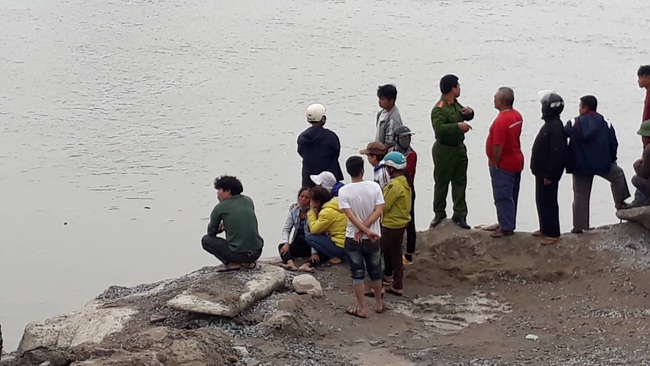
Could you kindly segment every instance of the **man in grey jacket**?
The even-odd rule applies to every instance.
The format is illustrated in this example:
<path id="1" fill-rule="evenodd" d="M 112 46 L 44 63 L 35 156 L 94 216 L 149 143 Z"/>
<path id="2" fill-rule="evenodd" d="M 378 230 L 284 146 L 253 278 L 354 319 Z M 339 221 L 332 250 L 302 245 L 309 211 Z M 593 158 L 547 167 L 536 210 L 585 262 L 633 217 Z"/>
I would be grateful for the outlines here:
<path id="1" fill-rule="evenodd" d="M 395 128 L 403 125 L 399 111 L 395 103 L 397 95 L 397 91 L 394 85 L 388 84 L 379 87 L 377 91 L 378 102 L 380 107 L 383 108 L 377 113 L 376 120 L 376 131 L 375 140 L 384 144 L 389 147 L 395 146 L 394 132 Z"/>

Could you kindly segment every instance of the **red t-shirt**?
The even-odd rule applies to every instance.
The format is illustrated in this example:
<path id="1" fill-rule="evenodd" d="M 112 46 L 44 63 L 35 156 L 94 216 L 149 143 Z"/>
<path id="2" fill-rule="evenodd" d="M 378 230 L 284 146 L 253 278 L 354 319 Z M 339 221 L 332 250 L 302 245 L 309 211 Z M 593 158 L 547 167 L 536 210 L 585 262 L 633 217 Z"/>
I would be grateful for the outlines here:
<path id="1" fill-rule="evenodd" d="M 645 101 L 643 104 L 643 118 L 640 122 L 646 121 L 650 119 L 650 90 L 645 91 Z"/>
<path id="2" fill-rule="evenodd" d="M 523 119 L 519 112 L 513 109 L 503 111 L 498 115 L 490 128 L 486 144 L 486 153 L 491 162 L 493 151 L 493 146 L 498 145 L 503 146 L 502 154 L 498 164 L 498 168 L 512 172 L 522 172 L 524 161 L 520 146 L 520 138 L 523 121 Z"/>

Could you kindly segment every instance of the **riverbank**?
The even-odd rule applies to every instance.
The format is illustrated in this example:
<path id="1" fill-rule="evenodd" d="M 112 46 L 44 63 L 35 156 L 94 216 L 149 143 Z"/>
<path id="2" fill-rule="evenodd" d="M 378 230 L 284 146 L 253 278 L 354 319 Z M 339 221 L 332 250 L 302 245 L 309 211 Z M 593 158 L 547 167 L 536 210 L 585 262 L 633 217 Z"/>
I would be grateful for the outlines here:
<path id="1" fill-rule="evenodd" d="M 79 312 L 29 326 L 17 353 L 2 357 L 1 366 L 38 365 L 47 360 L 52 365 L 112 365 L 141 364 L 188 365 L 371 365 L 470 364 L 493 365 L 536 364 L 569 365 L 650 364 L 650 345 L 646 335 L 650 329 L 650 308 L 647 303 L 650 278 L 650 240 L 645 229 L 634 223 L 618 224 L 597 229 L 581 235 L 565 235 L 557 246 L 543 247 L 528 233 L 517 233 L 511 237 L 492 240 L 485 231 L 460 229 L 447 221 L 438 228 L 420 233 L 418 253 L 414 264 L 405 268 L 406 296 L 401 298 L 386 294 L 386 302 L 390 310 L 382 314 L 371 313 L 368 320 L 344 315 L 344 308 L 353 304 L 348 273 L 345 265 L 318 269 L 314 275 L 323 289 L 323 296 L 300 295 L 295 292 L 293 278 L 297 275 L 267 263 L 254 270 L 215 275 L 212 267 L 207 267 L 180 278 L 127 288 L 115 286 L 108 289 Z M 201 314 L 207 308 L 196 301 L 179 301 L 193 296 L 227 305 L 239 304 L 245 298 L 228 295 L 244 287 L 262 299 L 232 317 Z M 252 282 L 276 289 L 265 298 L 261 288 L 249 288 Z"/>

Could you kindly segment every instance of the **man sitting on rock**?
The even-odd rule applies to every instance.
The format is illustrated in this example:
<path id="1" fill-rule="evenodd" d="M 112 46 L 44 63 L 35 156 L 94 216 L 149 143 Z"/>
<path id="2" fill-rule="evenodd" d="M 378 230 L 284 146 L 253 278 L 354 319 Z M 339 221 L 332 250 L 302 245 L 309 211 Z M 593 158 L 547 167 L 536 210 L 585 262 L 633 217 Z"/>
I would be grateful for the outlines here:
<path id="1" fill-rule="evenodd" d="M 219 269 L 220 272 L 234 271 L 243 268 L 253 269 L 262 252 L 263 240 L 258 232 L 258 224 L 254 209 L 254 204 L 250 197 L 240 194 L 244 191 L 242 184 L 236 177 L 223 175 L 215 179 L 214 186 L 217 191 L 217 198 L 219 202 L 211 213 L 206 235 L 202 239 L 203 249 L 212 254 L 224 264 L 223 268 Z M 226 239 L 216 236 L 224 230 L 226 234 Z"/>
<path id="2" fill-rule="evenodd" d="M 643 203 L 645 205 L 649 204 L 647 197 L 650 197 L 650 185 L 648 181 L 650 177 L 650 119 L 644 121 L 637 133 L 638 135 L 642 136 L 643 150 L 642 157 L 636 161 L 633 166 L 635 171 L 635 174 L 632 179 L 632 184 L 645 195 L 646 199 Z"/>

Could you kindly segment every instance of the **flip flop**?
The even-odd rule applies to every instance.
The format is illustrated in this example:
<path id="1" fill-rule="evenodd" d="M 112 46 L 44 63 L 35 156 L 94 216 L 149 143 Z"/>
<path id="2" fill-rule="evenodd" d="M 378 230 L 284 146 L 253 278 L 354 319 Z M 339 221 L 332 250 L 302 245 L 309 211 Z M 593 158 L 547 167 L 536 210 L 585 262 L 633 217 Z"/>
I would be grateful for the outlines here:
<path id="1" fill-rule="evenodd" d="M 381 309 L 380 310 L 376 310 L 375 308 L 375 312 L 379 314 L 383 313 L 389 310 L 389 308 L 384 304 L 383 304 Z"/>
<path id="2" fill-rule="evenodd" d="M 404 294 L 399 292 L 395 290 L 391 287 L 388 288 L 384 291 L 395 296 L 402 297 L 404 296 Z"/>
<path id="3" fill-rule="evenodd" d="M 374 298 L 375 296 L 374 292 L 371 290 L 364 293 L 365 298 L 366 297 L 369 297 Z M 381 297 L 383 299 L 385 292 L 382 292 Z"/>
<path id="4" fill-rule="evenodd" d="M 359 308 L 357 307 L 349 307 L 351 308 L 347 308 L 345 312 L 350 315 L 360 318 L 366 318 L 366 316 L 363 316 L 359 314 Z"/>
<path id="5" fill-rule="evenodd" d="M 218 271 L 216 272 L 222 273 L 234 271 L 238 271 L 243 267 L 230 267 L 226 266 L 216 270 Z"/>

